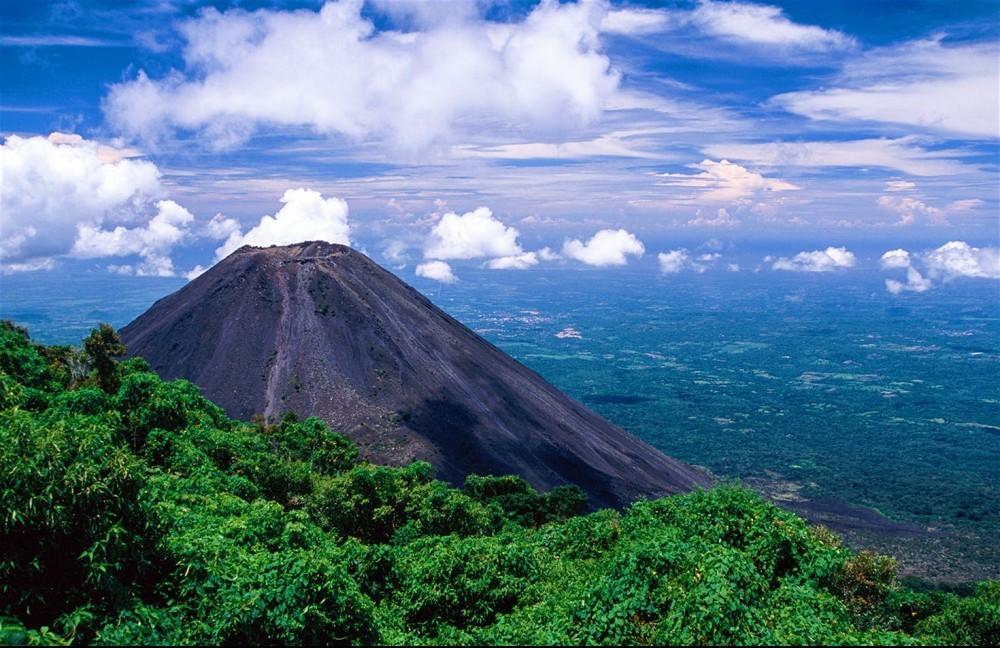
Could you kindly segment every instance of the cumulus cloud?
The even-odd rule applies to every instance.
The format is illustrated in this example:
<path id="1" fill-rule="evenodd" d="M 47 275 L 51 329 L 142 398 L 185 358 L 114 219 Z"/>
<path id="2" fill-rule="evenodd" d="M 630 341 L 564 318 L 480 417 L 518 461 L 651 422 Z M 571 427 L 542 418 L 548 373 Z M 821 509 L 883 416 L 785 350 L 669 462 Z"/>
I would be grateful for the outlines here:
<path id="1" fill-rule="evenodd" d="M 963 241 L 951 241 L 935 249 L 921 253 L 912 254 L 906 250 L 898 249 L 886 252 L 881 258 L 881 266 L 886 269 L 906 269 L 907 275 L 905 282 L 894 279 L 885 279 L 886 289 L 895 295 L 904 291 L 925 292 L 933 286 L 934 280 L 950 281 L 960 278 L 977 278 L 1000 279 L 1000 249 L 991 247 L 981 248 L 974 247 Z M 918 268 L 918 265 L 924 269 L 923 275 Z"/>
<path id="2" fill-rule="evenodd" d="M 907 279 L 905 283 L 894 279 L 886 279 L 885 283 L 887 290 L 893 294 L 899 294 L 904 291 L 921 292 L 926 292 L 932 285 L 932 281 L 922 276 L 918 270 L 912 267 L 907 267 Z"/>
<path id="3" fill-rule="evenodd" d="M 663 253 L 659 253 L 658 257 L 660 272 L 666 274 L 672 274 L 679 273 L 689 261 L 690 257 L 686 249 L 678 249 Z"/>
<path id="4" fill-rule="evenodd" d="M 825 250 L 819 250 L 807 252 L 801 252 L 790 258 L 782 257 L 772 260 L 772 269 L 803 272 L 829 272 L 844 268 L 854 267 L 857 263 L 855 255 L 844 247 L 829 247 Z"/>
<path id="5" fill-rule="evenodd" d="M 216 259 L 224 258 L 243 245 L 263 246 L 292 244 L 312 240 L 320 240 L 332 243 L 350 245 L 350 227 L 348 221 L 348 206 L 346 202 L 334 197 L 324 199 L 320 192 L 311 189 L 300 188 L 286 190 L 280 201 L 285 204 L 274 216 L 264 215 L 258 223 L 245 234 L 238 229 L 230 233 L 224 244 L 216 250 Z M 223 220 L 219 226 L 220 230 L 233 226 Z"/>
<path id="6" fill-rule="evenodd" d="M 142 259 L 138 266 L 127 264 L 115 266 L 118 271 L 160 275 L 174 274 L 170 256 L 171 249 L 190 234 L 193 217 L 185 208 L 170 200 L 164 200 L 159 171 L 151 162 L 134 158 L 135 152 L 101 145 L 74 134 L 54 133 L 48 137 L 7 137 L 0 149 L 0 203 L 3 215 L 3 229 L 0 235 L 0 258 L 6 271 L 51 268 L 58 257 L 85 258 L 137 255 Z"/>
<path id="7" fill-rule="evenodd" d="M 417 276 L 439 281 L 443 283 L 453 283 L 459 280 L 454 274 L 451 267 L 447 262 L 434 260 L 426 262 L 418 265 L 414 271 Z"/>
<path id="8" fill-rule="evenodd" d="M 703 170 L 697 174 L 674 173 L 656 174 L 663 179 L 665 185 L 694 189 L 698 190 L 697 200 L 707 202 L 747 203 L 753 197 L 762 192 L 779 192 L 799 189 L 799 187 L 779 179 L 768 178 L 724 159 L 718 162 L 708 159 L 692 167 Z"/>
<path id="9" fill-rule="evenodd" d="M 908 268 L 911 264 L 910 256 L 908 251 L 901 249 L 896 249 L 883 254 L 880 260 L 880 264 L 882 268 L 889 269 Z"/>
<path id="10" fill-rule="evenodd" d="M 454 212 L 448 212 L 439 217 L 432 227 L 424 245 L 424 258 L 436 261 L 470 259 L 486 259 L 485 267 L 498 270 L 507 269 L 524 270 L 538 264 L 540 260 L 552 260 L 553 253 L 548 248 L 535 252 L 525 252 L 518 241 L 519 233 L 517 229 L 506 225 L 494 216 L 488 207 L 481 207 L 461 215 Z M 450 266 L 446 264 L 425 264 L 418 268 L 418 276 L 425 276 L 447 282 L 457 280 Z"/>
<path id="11" fill-rule="evenodd" d="M 641 257 L 645 251 L 645 247 L 635 236 L 624 229 L 613 230 L 606 229 L 598 232 L 585 243 L 577 239 L 565 240 L 562 250 L 562 256 L 580 261 L 589 265 L 600 266 L 626 265 L 628 256 Z"/>
<path id="12" fill-rule="evenodd" d="M 175 275 L 172 261 L 169 256 L 170 250 L 188 235 L 188 226 L 195 217 L 185 208 L 170 200 L 157 202 L 157 213 L 145 226 L 130 228 L 118 226 L 109 231 L 89 224 L 81 224 L 71 254 L 78 258 L 97 258 L 115 256 L 139 255 L 144 261 L 137 266 L 117 266 L 119 272 L 135 271 L 139 275 L 171 276 Z"/>
<path id="13" fill-rule="evenodd" d="M 930 277 L 947 281 L 962 277 L 1000 279 L 1000 248 L 992 247 L 979 248 L 962 241 L 951 241 L 921 256 Z"/>
<path id="14" fill-rule="evenodd" d="M 910 225 L 921 221 L 931 225 L 949 225 L 949 215 L 961 213 L 982 205 L 983 201 L 976 199 L 970 199 L 954 201 L 943 208 L 930 205 L 915 197 L 889 194 L 880 196 L 877 202 L 880 208 L 899 214 L 897 225 Z M 899 189 L 892 189 L 892 191 L 902 191 Z"/>
<path id="15" fill-rule="evenodd" d="M 399 267 L 403 266 L 410 260 L 409 256 L 410 242 L 400 239 L 393 239 L 382 242 L 382 253 L 385 259 Z"/>
<path id="16" fill-rule="evenodd" d="M 945 224 L 944 213 L 941 209 L 926 204 L 915 198 L 884 195 L 879 198 L 877 202 L 880 207 L 899 214 L 900 218 L 898 225 L 909 225 L 917 221 L 918 216 L 926 216 L 931 223 Z"/>
<path id="17" fill-rule="evenodd" d="M 239 223 L 236 219 L 226 217 L 221 214 L 216 214 L 203 228 L 204 234 L 210 238 L 219 240 L 223 240 L 240 231 L 241 227 Z"/>
<path id="18" fill-rule="evenodd" d="M 412 30 L 380 32 L 362 11 L 362 0 L 326 1 L 318 11 L 228 10 L 207 9 L 182 25 L 184 68 L 155 79 L 140 71 L 135 79 L 111 87 L 103 108 L 109 121 L 125 135 L 151 141 L 180 132 L 194 133 L 220 147 L 231 146 L 247 139 L 261 126 L 304 127 L 321 134 L 385 142 L 398 151 L 419 152 L 436 143 L 451 141 L 469 125 L 503 134 L 514 124 L 523 133 L 564 132 L 593 122 L 618 93 L 619 77 L 599 47 L 599 25 L 607 9 L 601 2 L 540 3 L 519 23 L 485 21 L 469 2 L 457 13 L 450 3 L 411 3 L 388 5 L 397 17 L 409 14 Z"/>
<path id="19" fill-rule="evenodd" d="M 486 207 L 480 207 L 473 211 L 460 215 L 453 212 L 445 213 L 432 229 L 424 253 L 426 259 L 468 259 L 488 257 L 515 257 L 521 255 L 523 251 L 517 240 L 520 232 L 515 228 L 507 226 L 494 217 L 490 209 Z"/>
<path id="20" fill-rule="evenodd" d="M 37 258 L 66 254 L 72 249 L 79 223 L 96 226 L 111 217 L 124 216 L 151 203 L 161 192 L 159 169 L 147 161 L 123 159 L 113 163 L 102 162 L 97 143 L 55 133 L 49 138 L 8 136 L 0 150 L 0 166 L 3 181 L 0 185 L 4 222 L 0 243 L 0 258 L 6 262 L 22 262 Z"/>
<path id="21" fill-rule="evenodd" d="M 911 265 L 912 261 L 910 253 L 902 248 L 885 252 L 880 259 L 880 264 L 883 269 L 907 269 L 907 281 L 903 282 L 893 279 L 885 279 L 886 289 L 893 294 L 899 294 L 904 291 L 924 292 L 930 288 L 933 282 L 921 275 L 919 271 Z"/>
<path id="22" fill-rule="evenodd" d="M 554 261 L 561 260 L 563 257 L 557 252 L 548 247 L 544 247 L 537 252 L 538 258 L 543 261 Z"/>
<path id="23" fill-rule="evenodd" d="M 992 139 L 1000 136 L 1000 104 L 996 101 L 1000 90 L 1000 60 L 997 56 L 995 42 L 946 45 L 940 37 L 872 50 L 855 62 L 847 66 L 839 78 L 822 90 L 791 92 L 774 97 L 773 103 L 797 114 L 821 121 L 871 121 L 889 123 L 980 138 Z"/>

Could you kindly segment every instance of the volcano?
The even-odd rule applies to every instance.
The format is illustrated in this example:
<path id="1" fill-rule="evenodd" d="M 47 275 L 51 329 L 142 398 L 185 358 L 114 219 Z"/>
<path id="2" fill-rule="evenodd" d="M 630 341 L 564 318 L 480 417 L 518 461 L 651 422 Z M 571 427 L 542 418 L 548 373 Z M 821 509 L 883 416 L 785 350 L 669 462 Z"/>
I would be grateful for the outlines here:
<path id="1" fill-rule="evenodd" d="M 362 254 L 345 246 L 316 241 L 281 247 L 242 247 L 178 291 L 164 298 L 119 332 L 131 355 L 144 357 L 163 379 L 189 379 L 234 419 L 248 420 L 257 413 L 273 419 L 288 411 L 318 417 L 356 442 L 364 459 L 382 465 L 404 465 L 418 459 L 433 464 L 438 478 L 460 486 L 468 474 L 519 475 L 541 492 L 565 484 L 579 485 L 595 508 L 620 508 L 642 497 L 655 498 L 711 484 L 704 472 L 669 457 L 592 412 L 432 304 L 426 297 Z"/>

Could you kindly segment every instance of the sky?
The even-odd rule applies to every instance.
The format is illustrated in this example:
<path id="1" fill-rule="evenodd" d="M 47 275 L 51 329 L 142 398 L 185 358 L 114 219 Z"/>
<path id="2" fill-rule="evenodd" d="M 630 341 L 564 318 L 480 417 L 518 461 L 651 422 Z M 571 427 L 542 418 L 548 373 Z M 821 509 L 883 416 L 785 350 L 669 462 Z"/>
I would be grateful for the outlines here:
<path id="1" fill-rule="evenodd" d="M 456 282 L 471 264 L 510 273 L 549 266 L 619 268 L 645 260 L 658 273 L 883 271 L 888 293 L 923 293 L 965 279 L 1000 280 L 1000 0 L 837 0 L 623 2 L 346 0 L 317 1 L 87 0 L 60 2 L 0 0 L 0 269 L 3 273 L 100 271 L 122 274 L 194 277 L 242 245 L 271 245 L 318 239 L 352 245 L 401 276 Z"/>

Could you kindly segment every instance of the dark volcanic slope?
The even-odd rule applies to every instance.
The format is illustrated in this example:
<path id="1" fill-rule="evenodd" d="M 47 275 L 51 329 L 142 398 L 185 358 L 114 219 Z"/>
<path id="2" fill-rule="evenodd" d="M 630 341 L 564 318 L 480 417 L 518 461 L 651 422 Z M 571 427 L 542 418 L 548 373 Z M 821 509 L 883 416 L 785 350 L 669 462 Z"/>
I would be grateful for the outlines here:
<path id="1" fill-rule="evenodd" d="M 670 458 L 596 415 L 433 305 L 426 298 L 363 255 L 344 246 L 313 242 L 284 247 L 240 249 L 179 291 L 163 299 L 120 332 L 132 355 L 144 356 L 164 379 L 190 379 L 234 418 L 245 420 L 258 413 L 276 417 L 291 409 L 301 416 L 317 415 L 357 442 L 365 457 L 378 464 L 401 465 L 420 458 L 437 466 L 437 477 L 460 485 L 467 474 L 519 474 L 541 491 L 567 483 L 578 484 L 597 507 L 622 506 L 641 496 L 653 497 L 680 492 L 710 483 L 703 473 Z"/>

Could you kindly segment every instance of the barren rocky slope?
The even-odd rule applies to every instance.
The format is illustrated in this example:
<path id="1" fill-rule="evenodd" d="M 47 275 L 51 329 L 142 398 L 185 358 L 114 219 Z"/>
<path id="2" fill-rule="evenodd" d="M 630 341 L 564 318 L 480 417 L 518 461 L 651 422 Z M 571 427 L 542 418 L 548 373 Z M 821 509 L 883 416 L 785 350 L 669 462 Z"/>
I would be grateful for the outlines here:
<path id="1" fill-rule="evenodd" d="M 357 442 L 365 457 L 378 464 L 401 465 L 420 458 L 435 465 L 438 477 L 460 485 L 467 474 L 519 474 L 540 491 L 568 483 L 582 487 L 594 507 L 620 507 L 640 497 L 656 497 L 710 484 L 707 475 L 654 449 L 589 410 L 434 306 L 429 300 L 360 253 L 342 245 L 310 242 L 284 247 L 243 247 L 177 292 L 161 300 L 120 332 L 132 355 L 143 356 L 164 379 L 187 378 L 235 418 L 247 420 L 256 413 L 276 418 L 289 409 L 301 416 L 317 415 Z"/>

